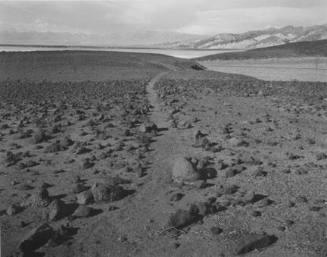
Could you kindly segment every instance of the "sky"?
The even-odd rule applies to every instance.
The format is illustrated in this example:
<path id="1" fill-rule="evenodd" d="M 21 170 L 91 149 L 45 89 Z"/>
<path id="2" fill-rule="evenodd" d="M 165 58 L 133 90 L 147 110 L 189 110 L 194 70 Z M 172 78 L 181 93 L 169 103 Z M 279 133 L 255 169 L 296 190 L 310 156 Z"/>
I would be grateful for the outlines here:
<path id="1" fill-rule="evenodd" d="M 307 26 L 321 24 L 327 24 L 327 0 L 118 0 L 96 1 L 18 1 L 14 0 L 6 1 L 0 0 L 0 31 L 23 31 L 79 33 L 92 34 L 115 33 L 125 34 L 148 31 L 177 32 L 200 35 L 211 35 L 221 33 L 236 33 L 272 27 L 280 27 L 288 25 Z"/>

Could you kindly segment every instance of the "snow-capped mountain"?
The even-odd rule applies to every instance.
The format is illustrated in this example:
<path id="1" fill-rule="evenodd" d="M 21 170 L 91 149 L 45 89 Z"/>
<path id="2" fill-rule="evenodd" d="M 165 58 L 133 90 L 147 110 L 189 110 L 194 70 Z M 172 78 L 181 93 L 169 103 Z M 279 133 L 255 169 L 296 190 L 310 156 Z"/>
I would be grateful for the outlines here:
<path id="1" fill-rule="evenodd" d="M 264 30 L 252 31 L 239 34 L 226 33 L 213 36 L 205 39 L 192 41 L 181 41 L 165 44 L 161 46 L 173 48 L 181 48 L 204 49 L 249 49 L 273 46 L 292 42 L 311 41 L 327 39 L 327 23 L 326 25 L 322 25 L 307 27 L 299 27 L 289 26 L 281 28 L 272 28 Z"/>

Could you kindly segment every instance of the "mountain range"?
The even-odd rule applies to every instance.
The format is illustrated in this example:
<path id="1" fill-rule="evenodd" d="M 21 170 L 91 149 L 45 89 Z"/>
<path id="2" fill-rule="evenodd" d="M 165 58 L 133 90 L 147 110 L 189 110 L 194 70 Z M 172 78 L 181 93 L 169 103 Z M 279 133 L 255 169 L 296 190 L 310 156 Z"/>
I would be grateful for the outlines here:
<path id="1" fill-rule="evenodd" d="M 319 40 L 315 41 L 305 41 L 289 43 L 281 45 L 274 46 L 262 48 L 251 49 L 243 51 L 228 52 L 216 54 L 200 57 L 195 59 L 199 61 L 225 60 L 234 60 L 257 59 L 279 58 L 310 57 L 327 57 L 327 40 Z"/>
<path id="2" fill-rule="evenodd" d="M 133 33 L 125 33 L 114 31 L 110 31 L 104 34 L 91 34 L 81 33 L 37 31 L 0 30 L 0 44 L 7 45 L 13 44 L 20 45 L 66 45 L 101 46 L 140 47 L 150 47 L 184 49 L 239 49 L 246 50 L 273 46 L 296 42 L 322 40 L 327 39 L 327 24 L 307 27 L 302 27 L 288 26 L 280 28 L 272 28 L 261 30 L 251 31 L 237 34 L 233 33 L 224 33 L 211 36 L 186 34 L 177 32 L 165 31 L 136 31 Z"/>
<path id="3" fill-rule="evenodd" d="M 289 43 L 307 41 L 313 41 L 327 39 L 327 24 L 323 25 L 319 25 L 307 27 L 302 27 L 288 26 L 280 28 L 268 28 L 270 29 L 251 31 L 239 34 L 227 33 L 219 34 L 204 39 L 196 40 L 178 41 L 171 43 L 162 44 L 161 47 L 174 48 L 206 49 L 251 49 L 267 47 L 285 44 L 285 43 Z"/>
<path id="4" fill-rule="evenodd" d="M 0 44 L 5 45 L 49 45 L 53 46 L 58 45 L 81 46 L 107 46 L 132 47 L 130 46 L 139 47 L 152 47 L 157 44 L 162 44 L 162 42 L 173 42 L 178 41 L 180 42 L 197 40 L 205 38 L 204 36 L 200 37 L 197 35 L 166 31 L 136 31 L 132 33 L 124 33 L 117 31 L 109 31 L 106 33 L 100 34 L 63 32 L 41 31 L 28 31 L 6 30 L 0 30 Z"/>

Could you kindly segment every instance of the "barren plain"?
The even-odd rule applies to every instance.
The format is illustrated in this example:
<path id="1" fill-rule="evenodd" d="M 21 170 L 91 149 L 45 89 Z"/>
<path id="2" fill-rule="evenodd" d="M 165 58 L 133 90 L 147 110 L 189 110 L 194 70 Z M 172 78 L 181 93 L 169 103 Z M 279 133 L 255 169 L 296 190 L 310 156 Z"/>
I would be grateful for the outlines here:
<path id="1" fill-rule="evenodd" d="M 272 82 L 241 75 L 207 71 L 196 62 L 161 55 L 147 54 L 64 51 L 57 52 L 0 53 L 0 218 L 2 233 L 2 256 L 113 256 L 160 256 L 229 257 L 233 256 L 270 257 L 327 257 L 327 150 L 327 84 L 315 82 Z"/>

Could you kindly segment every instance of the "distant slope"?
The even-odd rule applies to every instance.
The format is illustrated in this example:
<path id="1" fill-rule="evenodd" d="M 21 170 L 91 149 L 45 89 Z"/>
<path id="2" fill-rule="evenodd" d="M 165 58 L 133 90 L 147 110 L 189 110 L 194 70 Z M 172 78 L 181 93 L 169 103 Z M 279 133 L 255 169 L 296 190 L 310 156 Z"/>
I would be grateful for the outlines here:
<path id="1" fill-rule="evenodd" d="M 322 56 L 327 57 L 327 40 L 318 40 L 320 41 L 304 42 L 290 43 L 282 45 L 264 48 L 255 49 L 249 50 L 242 52 L 234 52 L 224 53 L 212 55 L 197 58 L 195 59 L 199 61 L 214 60 L 220 59 L 221 60 L 229 60 L 236 59 L 240 60 L 247 59 L 255 59 L 272 58 L 295 57 L 318 56 Z"/>
<path id="2" fill-rule="evenodd" d="M 204 38 L 204 36 L 193 35 L 175 32 L 151 31 L 135 31 L 134 33 L 110 32 L 103 34 L 90 34 L 80 33 L 58 32 L 49 32 L 27 31 L 18 31 L 14 30 L 4 31 L 3 32 L 0 27 L 0 44 L 7 45 L 52 45 L 50 46 L 59 45 L 71 45 L 78 46 L 82 45 L 97 46 L 123 46 L 127 47 L 136 46 L 151 47 L 156 44 L 164 42 L 187 41 L 193 41 Z"/>
<path id="3" fill-rule="evenodd" d="M 250 49 L 268 47 L 293 42 L 312 41 L 327 39 L 327 25 L 316 25 L 318 26 L 304 27 L 287 26 L 282 28 L 271 28 L 263 30 L 251 31 L 239 34 L 227 33 L 220 34 L 200 40 L 196 40 L 180 41 L 164 45 L 163 46 L 174 48 L 208 49 Z"/>
<path id="4" fill-rule="evenodd" d="M 42 81 L 42 80 L 53 81 L 82 81 L 86 80 L 95 81 L 99 81 L 115 79 L 136 79 L 146 77 L 150 77 L 164 70 L 171 69 L 181 70 L 188 69 L 194 69 L 200 67 L 196 62 L 189 60 L 176 58 L 164 55 L 153 54 L 91 51 L 41 51 L 37 52 L 0 52 L 0 80 L 12 79 L 17 80 Z"/>

